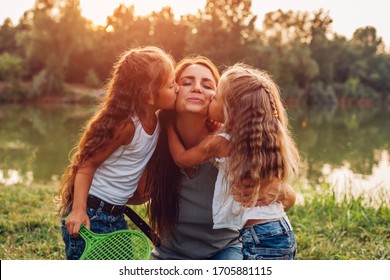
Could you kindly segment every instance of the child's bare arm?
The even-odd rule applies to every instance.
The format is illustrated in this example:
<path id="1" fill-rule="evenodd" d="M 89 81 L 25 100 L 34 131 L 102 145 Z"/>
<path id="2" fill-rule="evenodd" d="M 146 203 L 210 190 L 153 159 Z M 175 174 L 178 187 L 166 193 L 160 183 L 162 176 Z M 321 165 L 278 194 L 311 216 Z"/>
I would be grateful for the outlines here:
<path id="1" fill-rule="evenodd" d="M 69 233 L 74 236 L 78 236 L 78 232 L 80 228 L 81 224 L 85 224 L 89 229 L 90 223 L 86 210 L 86 206 L 88 194 L 93 178 L 95 171 L 118 147 L 127 143 L 131 140 L 134 135 L 135 128 L 132 122 L 129 124 L 117 129 L 114 136 L 114 140 L 84 161 L 78 168 L 75 178 L 74 185 L 74 192 L 72 206 L 72 210 L 66 222 L 66 227 Z"/>
<path id="2" fill-rule="evenodd" d="M 173 127 L 174 126 L 168 126 L 168 138 L 169 146 L 172 157 L 176 164 L 178 166 L 182 168 L 189 167 L 193 167 L 203 163 L 211 158 L 216 157 L 223 157 L 227 155 L 228 145 L 228 140 L 222 137 L 215 135 L 210 135 L 205 138 L 197 145 L 187 150 L 185 148 L 182 144 L 178 136 Z"/>

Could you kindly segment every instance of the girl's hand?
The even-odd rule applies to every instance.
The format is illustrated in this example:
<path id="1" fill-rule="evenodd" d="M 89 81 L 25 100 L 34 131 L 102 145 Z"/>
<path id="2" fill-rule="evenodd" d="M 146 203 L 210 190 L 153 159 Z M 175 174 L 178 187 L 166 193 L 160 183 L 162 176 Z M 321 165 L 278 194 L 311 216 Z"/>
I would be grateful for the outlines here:
<path id="1" fill-rule="evenodd" d="M 78 237 L 79 235 L 79 231 L 82 224 L 83 224 L 88 228 L 90 228 L 90 221 L 86 211 L 72 211 L 68 217 L 65 223 L 66 228 L 70 235 L 74 237 Z"/>
<path id="2" fill-rule="evenodd" d="M 219 122 L 212 119 L 208 118 L 206 122 L 207 127 L 208 127 L 210 132 L 213 132 L 219 129 L 223 124 Z"/>

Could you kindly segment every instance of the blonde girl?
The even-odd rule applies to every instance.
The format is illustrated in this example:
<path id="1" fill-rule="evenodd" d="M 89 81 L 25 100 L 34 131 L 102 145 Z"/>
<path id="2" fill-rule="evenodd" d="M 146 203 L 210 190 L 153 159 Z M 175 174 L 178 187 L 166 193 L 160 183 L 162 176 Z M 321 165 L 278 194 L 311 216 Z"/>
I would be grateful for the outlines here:
<path id="1" fill-rule="evenodd" d="M 219 170 L 213 200 L 213 213 L 214 229 L 227 228 L 236 228 L 241 229 L 241 239 L 243 243 L 243 251 L 244 259 L 294 259 L 296 252 L 296 240 L 282 203 L 280 199 L 264 206 L 256 206 L 256 201 L 274 185 L 288 185 L 287 189 L 292 188 L 285 182 L 296 173 L 299 161 L 299 154 L 289 132 L 287 115 L 282 103 L 278 87 L 267 73 L 253 68 L 244 64 L 236 64 L 228 69 L 222 74 L 215 97 L 211 100 L 209 108 L 209 117 L 225 123 L 218 133 L 206 137 L 199 145 L 185 151 L 172 126 L 169 130 L 169 145 L 175 163 L 182 167 L 195 166 L 210 159 L 214 159 Z M 245 197 L 240 197 L 240 192 L 235 191 L 235 186 L 240 186 L 244 182 L 250 182 L 251 186 L 250 199 L 246 204 L 241 204 L 235 201 L 244 201 Z M 234 200 L 231 193 L 235 195 Z"/>
<path id="2" fill-rule="evenodd" d="M 57 202 L 61 217 L 69 216 L 62 224 L 62 233 L 65 244 L 66 255 L 68 259 L 79 259 L 85 247 L 83 239 L 78 236 L 79 227 L 84 224 L 93 231 L 97 233 L 106 233 L 127 228 L 127 224 L 123 216 L 124 205 L 135 192 L 142 173 L 155 148 L 160 130 L 157 114 L 159 109 L 173 109 L 175 103 L 178 87 L 175 81 L 174 68 L 174 59 L 158 47 L 151 47 L 133 48 L 124 53 L 113 67 L 112 76 L 106 90 L 106 94 L 96 113 L 87 123 L 70 163 L 63 174 L 57 198 Z"/>

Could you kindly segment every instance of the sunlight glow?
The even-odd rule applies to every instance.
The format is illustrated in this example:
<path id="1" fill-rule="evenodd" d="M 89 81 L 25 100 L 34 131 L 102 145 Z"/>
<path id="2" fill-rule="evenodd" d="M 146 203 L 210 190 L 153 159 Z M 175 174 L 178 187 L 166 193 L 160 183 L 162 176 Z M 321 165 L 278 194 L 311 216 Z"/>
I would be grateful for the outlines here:
<path id="1" fill-rule="evenodd" d="M 330 184 L 338 195 L 343 196 L 345 193 L 349 196 L 353 196 L 366 195 L 374 199 L 383 196 L 384 192 L 390 193 L 390 167 L 389 152 L 386 150 L 378 151 L 379 161 L 377 165 L 373 166 L 371 175 L 365 176 L 353 172 L 349 167 L 349 163 L 345 163 L 343 167 L 332 169 L 329 165 L 325 165 L 322 170 L 326 182 Z"/>
<path id="2" fill-rule="evenodd" d="M 114 29 L 112 25 L 110 25 L 106 27 L 105 31 L 108 32 L 114 32 Z"/>
<path id="3" fill-rule="evenodd" d="M 100 1 L 98 6 L 96 3 L 96 0 L 81 0 L 80 3 L 82 11 L 82 15 L 92 20 L 95 24 L 102 25 L 106 25 L 106 17 L 112 13 L 114 9 L 118 7 L 121 3 L 128 7 L 129 6 L 134 5 L 135 10 L 135 14 L 144 16 L 149 14 L 153 11 L 159 12 L 163 7 L 168 6 L 172 7 L 173 12 L 175 17 L 179 19 L 181 15 L 190 14 L 196 14 L 199 9 L 205 7 L 206 0 L 187 0 L 183 1 L 171 0 L 120 0 Z"/>
<path id="4" fill-rule="evenodd" d="M 288 0 L 252 0 L 252 12 L 257 15 L 257 27 L 261 29 L 263 18 L 266 13 L 280 9 L 284 11 L 290 10 L 314 12 L 322 8 L 324 11 L 328 11 L 333 20 L 332 27 L 335 32 L 350 38 L 355 30 L 360 27 L 371 26 L 376 28 L 378 36 L 382 36 L 386 45 L 390 44 L 390 18 L 387 13 L 390 9 L 390 2 L 381 0 L 372 0 L 368 2 L 364 0 Z M 175 17 L 179 19 L 181 15 L 190 14 L 197 14 L 199 9 L 203 10 L 207 0 L 102 0 L 98 1 L 94 0 L 80 0 L 81 7 L 83 16 L 91 20 L 95 25 L 105 25 L 107 16 L 111 15 L 114 9 L 121 3 L 127 6 L 134 5 L 136 14 L 141 15 L 145 15 L 149 14 L 153 11 L 161 11 L 161 7 L 170 6 L 172 9 Z M 23 12 L 33 7 L 35 0 L 9 1 L 4 1 L 3 5 L 0 9 L 0 21 L 2 22 L 6 17 L 10 17 L 16 24 Z"/>
<path id="5" fill-rule="evenodd" d="M 20 171 L 12 169 L 8 169 L 6 174 L 8 175 L 4 176 L 4 174 L 3 170 L 0 170 L 0 184 L 2 184 L 6 186 L 20 184 L 24 184 L 28 185 L 32 183 L 33 181 L 33 174 L 31 171 L 26 173 L 23 177 Z"/>

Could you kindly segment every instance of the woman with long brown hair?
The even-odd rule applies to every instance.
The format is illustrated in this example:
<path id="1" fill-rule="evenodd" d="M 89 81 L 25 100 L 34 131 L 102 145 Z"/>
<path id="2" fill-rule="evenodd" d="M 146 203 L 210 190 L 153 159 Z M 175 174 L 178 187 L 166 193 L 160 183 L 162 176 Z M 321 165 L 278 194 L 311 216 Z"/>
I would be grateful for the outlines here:
<path id="1" fill-rule="evenodd" d="M 200 143 L 211 131 L 207 115 L 210 99 L 215 93 L 219 79 L 219 72 L 215 65 L 207 58 L 200 56 L 184 58 L 176 67 L 176 81 L 179 87 L 175 111 L 164 112 L 160 113 L 162 129 L 157 147 L 149 166 L 146 187 L 146 191 L 150 197 L 149 212 L 151 225 L 157 230 L 161 238 L 161 246 L 154 249 L 152 256 L 156 259 L 243 259 L 238 229 L 232 229 L 226 228 L 213 230 L 212 203 L 215 183 L 217 175 L 217 168 L 210 162 L 206 162 L 195 167 L 180 168 L 175 165 L 170 154 L 167 139 L 167 124 L 173 123 L 177 133 L 186 150 Z M 277 196 L 279 189 L 271 188 L 267 192 L 271 194 L 272 200 Z"/>

